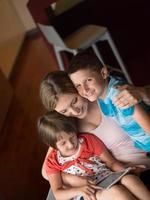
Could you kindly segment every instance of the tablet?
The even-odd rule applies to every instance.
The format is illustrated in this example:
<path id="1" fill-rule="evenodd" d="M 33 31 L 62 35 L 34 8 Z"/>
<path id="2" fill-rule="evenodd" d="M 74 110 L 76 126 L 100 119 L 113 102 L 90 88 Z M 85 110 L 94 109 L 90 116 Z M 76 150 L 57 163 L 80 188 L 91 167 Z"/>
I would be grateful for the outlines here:
<path id="1" fill-rule="evenodd" d="M 124 170 L 118 172 L 114 172 L 107 177 L 103 180 L 98 183 L 97 185 L 103 188 L 107 189 L 109 188 L 119 181 L 122 177 L 128 173 L 129 173 L 129 171 L 133 168 L 129 167 Z"/>

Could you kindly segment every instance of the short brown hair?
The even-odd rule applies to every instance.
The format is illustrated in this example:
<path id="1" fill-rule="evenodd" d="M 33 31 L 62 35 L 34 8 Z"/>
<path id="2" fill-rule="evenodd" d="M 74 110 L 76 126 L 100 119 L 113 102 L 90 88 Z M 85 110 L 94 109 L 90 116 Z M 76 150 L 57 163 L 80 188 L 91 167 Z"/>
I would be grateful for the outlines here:
<path id="1" fill-rule="evenodd" d="M 77 133 L 77 126 L 76 119 L 72 117 L 67 117 L 55 111 L 50 111 L 52 112 L 48 112 L 44 115 L 38 119 L 38 128 L 39 134 L 45 144 L 49 145 L 54 148 L 56 148 L 56 142 L 58 141 L 58 137 L 60 136 L 61 131 L 63 131 L 69 134 L 70 133 Z"/>
<path id="2" fill-rule="evenodd" d="M 92 52 L 88 50 L 83 50 L 81 51 L 72 58 L 74 59 L 72 59 L 68 69 L 67 71 L 69 75 L 70 74 L 77 72 L 79 70 L 87 69 L 93 71 L 100 73 L 101 73 L 101 70 L 104 66 L 96 55 Z"/>
<path id="3" fill-rule="evenodd" d="M 59 96 L 63 94 L 72 94 L 77 93 L 77 91 L 70 79 L 67 73 L 68 72 L 62 71 L 54 71 L 49 73 L 48 73 L 42 81 L 40 85 L 40 96 L 43 104 L 47 110 L 54 110 L 56 106 L 59 99 Z"/>

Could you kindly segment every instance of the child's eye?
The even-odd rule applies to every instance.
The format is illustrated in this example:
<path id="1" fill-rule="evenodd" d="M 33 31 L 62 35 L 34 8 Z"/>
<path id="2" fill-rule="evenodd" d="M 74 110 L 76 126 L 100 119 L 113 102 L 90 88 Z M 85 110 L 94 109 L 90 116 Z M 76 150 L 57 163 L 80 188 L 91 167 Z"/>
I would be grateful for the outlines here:
<path id="1" fill-rule="evenodd" d="M 76 134 L 71 138 L 75 139 L 77 137 Z"/>
<path id="2" fill-rule="evenodd" d="M 62 114 L 66 113 L 67 110 L 62 110 L 61 112 Z"/>
<path id="3" fill-rule="evenodd" d="M 75 104 L 77 101 L 77 97 L 75 97 L 72 102 L 72 104 Z"/>
<path id="4" fill-rule="evenodd" d="M 77 89 L 81 87 L 80 83 L 79 85 L 74 86 L 77 88 Z"/>
<path id="5" fill-rule="evenodd" d="M 88 77 L 87 81 L 91 81 L 93 79 L 89 78 Z"/>
<path id="6" fill-rule="evenodd" d="M 60 143 L 61 146 L 64 146 L 65 144 L 65 142 Z"/>

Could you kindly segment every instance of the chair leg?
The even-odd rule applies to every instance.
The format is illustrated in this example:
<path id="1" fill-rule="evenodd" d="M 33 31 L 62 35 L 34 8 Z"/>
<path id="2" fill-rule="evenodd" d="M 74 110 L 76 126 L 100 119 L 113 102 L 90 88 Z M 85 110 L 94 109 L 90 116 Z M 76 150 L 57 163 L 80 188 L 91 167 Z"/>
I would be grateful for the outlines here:
<path id="1" fill-rule="evenodd" d="M 96 45 L 97 44 L 92 44 L 92 46 L 91 44 L 92 48 L 96 55 L 99 59 L 103 65 L 105 64 L 101 54 L 100 53 Z"/>
<path id="2" fill-rule="evenodd" d="M 74 56 L 78 53 L 78 50 L 73 50 L 72 52 Z"/>
<path id="3" fill-rule="evenodd" d="M 60 70 L 65 70 L 63 61 L 61 55 L 59 50 L 58 52 L 58 49 L 54 47 L 54 49 L 57 60 Z"/>
<path id="4" fill-rule="evenodd" d="M 115 45 L 111 36 L 109 32 L 108 31 L 104 33 L 106 34 L 103 35 L 103 39 L 107 41 L 108 41 L 109 44 L 114 54 L 114 55 L 116 58 L 119 64 L 121 69 L 125 76 L 128 82 L 132 84 L 132 81 L 127 71 L 125 66 L 119 53 Z"/>

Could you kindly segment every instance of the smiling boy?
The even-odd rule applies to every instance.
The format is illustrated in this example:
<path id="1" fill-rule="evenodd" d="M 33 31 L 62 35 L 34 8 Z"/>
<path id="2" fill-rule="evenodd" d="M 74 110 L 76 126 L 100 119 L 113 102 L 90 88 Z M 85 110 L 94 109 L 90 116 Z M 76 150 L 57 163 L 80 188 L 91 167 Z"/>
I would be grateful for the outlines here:
<path id="1" fill-rule="evenodd" d="M 139 104 L 133 106 L 126 109 L 121 109 L 117 107 L 113 104 L 113 100 L 114 96 L 119 92 L 115 88 L 115 86 L 126 82 L 121 79 L 121 78 L 109 76 L 109 74 L 106 66 L 103 66 L 99 59 L 93 54 L 86 51 L 82 51 L 75 56 L 72 60 L 70 65 L 68 71 L 69 76 L 80 95 L 85 98 L 92 102 L 97 100 L 98 104 L 102 111 L 106 116 L 111 116 L 121 127 L 131 138 L 134 142 L 135 146 L 147 152 L 150 152 L 150 117 L 145 111 Z"/>

